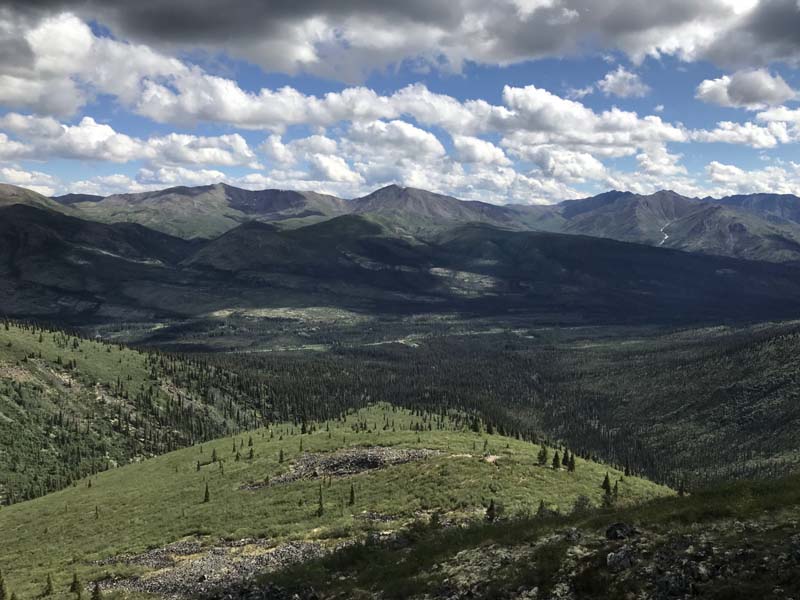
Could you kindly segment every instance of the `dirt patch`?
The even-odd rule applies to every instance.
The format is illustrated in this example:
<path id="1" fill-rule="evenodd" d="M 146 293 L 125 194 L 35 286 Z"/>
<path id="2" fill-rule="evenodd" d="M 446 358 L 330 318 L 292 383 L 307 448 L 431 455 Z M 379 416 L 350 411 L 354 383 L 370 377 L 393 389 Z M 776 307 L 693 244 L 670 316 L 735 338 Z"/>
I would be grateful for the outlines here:
<path id="1" fill-rule="evenodd" d="M 17 383 L 25 383 L 33 380 L 34 378 L 30 372 L 18 366 L 0 362 L 0 379 L 9 379 Z"/>
<path id="2" fill-rule="evenodd" d="M 305 453 L 295 460 L 288 472 L 270 479 L 269 482 L 246 485 L 241 488 L 253 490 L 264 487 L 285 484 L 300 480 L 306 480 L 327 477 L 339 477 L 377 470 L 396 465 L 425 460 L 433 456 L 440 455 L 439 451 L 428 449 L 405 449 L 386 447 L 369 447 L 365 448 L 348 448 L 329 453 Z"/>
<path id="3" fill-rule="evenodd" d="M 496 455 L 488 455 L 484 457 L 485 462 L 492 464 L 496 463 L 500 457 Z"/>
<path id="4" fill-rule="evenodd" d="M 141 576 L 105 582 L 104 589 L 157 595 L 162 597 L 179 599 L 190 598 L 209 594 L 217 590 L 234 588 L 250 580 L 256 575 L 281 569 L 290 565 L 319 558 L 336 548 L 327 548 L 318 543 L 304 542 L 290 542 L 273 546 L 267 540 L 243 540 L 214 546 L 198 552 L 199 546 L 198 542 L 180 542 L 135 556 L 121 556 L 106 560 L 103 564 L 120 563 L 148 566 L 158 570 Z"/>

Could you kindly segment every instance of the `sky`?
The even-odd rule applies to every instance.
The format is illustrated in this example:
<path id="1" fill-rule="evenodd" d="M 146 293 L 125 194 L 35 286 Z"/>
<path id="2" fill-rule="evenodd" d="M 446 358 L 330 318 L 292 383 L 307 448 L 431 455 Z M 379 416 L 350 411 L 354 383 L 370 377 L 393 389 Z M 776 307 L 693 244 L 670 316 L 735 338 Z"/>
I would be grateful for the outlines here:
<path id="1" fill-rule="evenodd" d="M 80 193 L 101 195 L 222 182 L 245 188 L 314 190 L 351 198 L 392 183 L 493 203 L 551 203 L 616 189 L 647 193 L 667 188 L 689 196 L 720 196 L 752 192 L 800 193 L 800 0 L 494 0 L 235 0 L 224 3 L 213 0 L 0 0 L 0 180 L 48 194 Z"/>

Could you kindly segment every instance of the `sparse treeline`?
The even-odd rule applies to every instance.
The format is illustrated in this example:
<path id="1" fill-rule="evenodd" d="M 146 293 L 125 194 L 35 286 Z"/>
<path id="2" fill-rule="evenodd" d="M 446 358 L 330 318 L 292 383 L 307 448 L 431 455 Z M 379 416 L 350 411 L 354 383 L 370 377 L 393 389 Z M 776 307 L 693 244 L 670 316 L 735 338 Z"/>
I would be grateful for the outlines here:
<path id="1" fill-rule="evenodd" d="M 0 504 L 33 498 L 70 485 L 84 477 L 130 461 L 160 454 L 193 443 L 260 426 L 269 410 L 257 403 L 264 395 L 245 396 L 237 375 L 196 360 L 191 361 L 160 353 L 140 351 L 36 324 L 4 320 L 0 326 L 0 458 Z"/>

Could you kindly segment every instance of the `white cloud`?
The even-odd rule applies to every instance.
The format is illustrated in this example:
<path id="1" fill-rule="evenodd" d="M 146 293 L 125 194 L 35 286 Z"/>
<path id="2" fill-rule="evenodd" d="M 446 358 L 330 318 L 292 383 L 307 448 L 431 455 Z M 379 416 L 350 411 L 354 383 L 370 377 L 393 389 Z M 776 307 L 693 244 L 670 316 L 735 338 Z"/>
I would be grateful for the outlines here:
<path id="1" fill-rule="evenodd" d="M 732 76 L 726 75 L 720 78 L 702 81 L 696 91 L 696 98 L 705 102 L 727 107 L 735 107 L 755 110 L 781 104 L 796 97 L 797 93 L 790 87 L 780 75 L 772 75 L 765 69 L 735 72 Z"/>
<path id="2" fill-rule="evenodd" d="M 759 149 L 773 148 L 779 144 L 793 141 L 785 122 L 771 122 L 764 126 L 760 126 L 750 122 L 740 123 L 724 121 L 717 124 L 716 128 L 712 130 L 701 130 L 693 132 L 692 138 L 701 142 L 737 144 L 746 145 Z"/>
<path id="3" fill-rule="evenodd" d="M 219 171 L 205 169 L 195 170 L 187 169 L 183 167 L 162 167 L 154 169 L 142 169 L 137 173 L 136 180 L 142 184 L 153 184 L 162 187 L 167 187 L 183 185 L 190 186 L 210 185 L 226 180 L 225 174 Z"/>
<path id="4" fill-rule="evenodd" d="M 20 141 L 11 141 L 4 133 L 0 139 L 0 159 L 13 151 L 14 156 L 39 159 L 52 158 L 65 158 L 123 163 L 139 160 L 145 160 L 158 165 L 209 165 L 230 166 L 243 165 L 252 168 L 262 168 L 244 138 L 238 134 L 207 137 L 173 133 L 143 140 L 117 132 L 110 125 L 96 122 L 93 118 L 85 116 L 75 125 L 62 124 L 50 117 L 41 117 L 8 113 L 0 118 L 0 128 L 20 138 Z"/>
<path id="5" fill-rule="evenodd" d="M 645 151 L 637 155 L 637 160 L 640 170 L 646 174 L 660 176 L 666 176 L 687 175 L 687 169 L 679 162 L 682 157 L 681 155 L 669 153 L 663 145 L 656 145 L 646 149 Z"/>
<path id="6" fill-rule="evenodd" d="M 314 153 L 308 158 L 312 168 L 312 175 L 315 175 L 317 179 L 343 183 L 363 183 L 363 177 L 352 170 L 345 160 L 338 156 L 319 154 Z"/>
<path id="7" fill-rule="evenodd" d="M 407 122 L 399 120 L 386 121 L 372 121 L 367 123 L 355 122 L 347 132 L 347 137 L 350 149 L 360 156 L 368 156 L 378 153 L 384 156 L 417 158 L 418 157 L 443 157 L 446 153 L 444 147 L 435 135 L 428 131 L 419 128 Z"/>
<path id="8" fill-rule="evenodd" d="M 13 167 L 4 167 L 0 169 L 0 182 L 11 184 L 27 188 L 46 196 L 50 196 L 54 194 L 59 184 L 58 179 L 48 174 L 37 171 L 28 171 Z"/>
<path id="9" fill-rule="evenodd" d="M 522 157 L 537 164 L 543 173 L 549 177 L 573 183 L 580 183 L 590 180 L 603 180 L 606 175 L 606 170 L 603 164 L 590 154 L 551 146 L 538 146 L 527 148 L 521 153 Z"/>
<path id="10" fill-rule="evenodd" d="M 644 97 L 650 92 L 650 88 L 643 82 L 638 74 L 628 71 L 621 65 L 614 71 L 608 72 L 603 78 L 597 82 L 597 87 L 607 96 L 613 95 L 624 98 L 635 97 Z"/>
<path id="11" fill-rule="evenodd" d="M 706 166 L 707 177 L 716 185 L 716 195 L 724 195 L 757 193 L 769 190 L 776 193 L 800 195 L 800 164 L 792 162 L 785 166 L 770 166 L 763 169 L 746 170 L 733 165 L 713 161 Z"/>
<path id="12" fill-rule="evenodd" d="M 511 162 L 504 153 L 502 149 L 487 141 L 479 138 L 468 136 L 458 135 L 454 135 L 453 140 L 456 156 L 461 162 L 470 163 L 494 164 L 504 166 L 509 166 Z"/>

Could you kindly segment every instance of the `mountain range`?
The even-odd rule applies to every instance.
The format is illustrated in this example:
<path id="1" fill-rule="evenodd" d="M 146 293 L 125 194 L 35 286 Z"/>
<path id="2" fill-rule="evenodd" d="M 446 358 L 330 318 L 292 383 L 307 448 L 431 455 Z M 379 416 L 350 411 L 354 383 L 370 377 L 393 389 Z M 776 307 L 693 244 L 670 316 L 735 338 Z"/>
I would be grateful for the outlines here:
<path id="1" fill-rule="evenodd" d="M 8 189 L 0 210 L 0 306 L 6 315 L 46 317 L 70 321 L 200 317 L 224 309 L 299 306 L 334 306 L 375 313 L 459 312 L 498 315 L 521 312 L 549 322 L 697 321 L 723 318 L 794 317 L 800 307 L 800 271 L 787 259 L 778 264 L 712 255 L 704 240 L 730 237 L 712 229 L 714 223 L 728 223 L 729 229 L 745 221 L 774 225 L 754 215 L 665 192 L 648 197 L 618 192 L 550 207 L 496 206 L 392 186 L 350 202 L 318 194 L 274 191 L 250 192 L 220 185 L 203 188 L 180 188 L 147 194 L 90 201 L 92 207 L 120 206 L 131 211 L 126 217 L 148 216 L 144 224 L 129 222 L 104 223 L 87 219 L 86 201 L 64 204 L 18 188 Z M 178 236 L 156 230 L 155 224 L 176 223 L 171 217 L 177 210 L 196 223 L 226 223 L 232 227 L 216 237 Z M 709 212 L 742 215 L 738 220 L 708 219 L 700 236 L 693 237 L 692 216 Z M 695 252 L 674 251 L 672 230 L 687 231 Z M 674 219 L 665 231 L 667 244 L 656 243 L 663 219 Z M 791 250 L 791 242 L 768 238 L 772 249 Z M 162 200 L 167 211 L 157 223 L 149 221 Z M 569 233 L 533 230 L 537 221 Z M 773 226 L 790 229 L 787 217 Z"/>
<path id="2" fill-rule="evenodd" d="M 360 215 L 380 224 L 393 234 L 429 241 L 448 229 L 469 223 L 483 223 L 510 230 L 579 234 L 715 255 L 781 263 L 800 264 L 800 198 L 791 195 L 759 194 L 721 198 L 689 198 L 667 190 L 647 195 L 613 191 L 587 198 L 566 201 L 553 205 L 497 205 L 476 201 L 466 201 L 419 189 L 390 185 L 363 197 L 347 200 L 319 193 L 278 190 L 250 191 L 222 184 L 192 188 L 180 187 L 147 193 L 114 195 L 106 197 L 72 194 L 51 199 L 39 198 L 38 205 L 52 209 L 54 201 L 69 214 L 105 223 L 133 222 L 185 239 L 217 237 L 243 223 L 254 221 L 272 223 L 283 229 L 297 228 L 347 214 Z"/>

